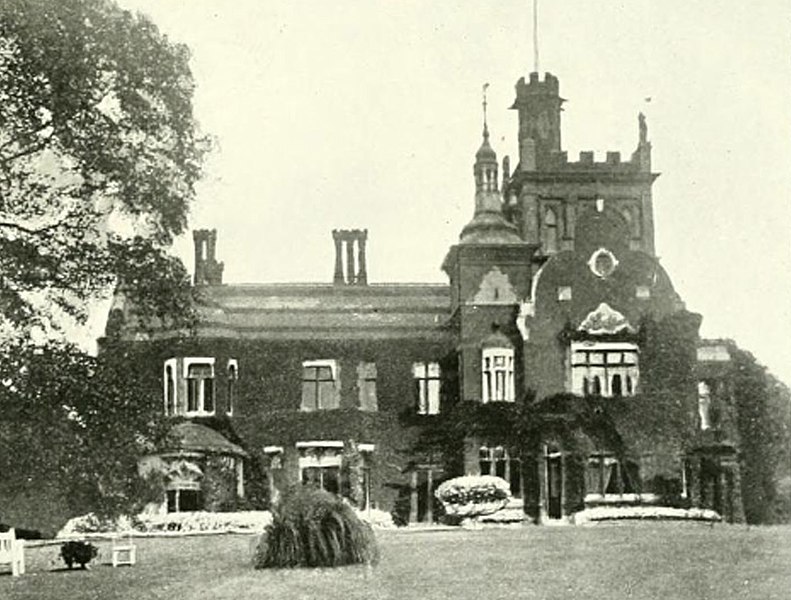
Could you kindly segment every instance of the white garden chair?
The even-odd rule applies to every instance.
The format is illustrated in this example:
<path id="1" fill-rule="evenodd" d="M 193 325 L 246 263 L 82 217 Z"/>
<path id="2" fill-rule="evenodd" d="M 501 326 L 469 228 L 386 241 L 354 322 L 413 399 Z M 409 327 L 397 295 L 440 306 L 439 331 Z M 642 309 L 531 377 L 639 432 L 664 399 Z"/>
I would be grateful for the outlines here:
<path id="1" fill-rule="evenodd" d="M 10 564 L 11 570 L 13 576 L 18 576 L 25 573 L 24 546 L 24 540 L 16 539 L 15 531 L 12 527 L 8 532 L 0 532 L 0 564 Z"/>
<path id="2" fill-rule="evenodd" d="M 112 566 L 115 567 L 126 565 L 131 566 L 136 564 L 136 546 L 132 541 L 131 534 L 127 534 L 126 536 L 113 538 L 112 543 Z"/>

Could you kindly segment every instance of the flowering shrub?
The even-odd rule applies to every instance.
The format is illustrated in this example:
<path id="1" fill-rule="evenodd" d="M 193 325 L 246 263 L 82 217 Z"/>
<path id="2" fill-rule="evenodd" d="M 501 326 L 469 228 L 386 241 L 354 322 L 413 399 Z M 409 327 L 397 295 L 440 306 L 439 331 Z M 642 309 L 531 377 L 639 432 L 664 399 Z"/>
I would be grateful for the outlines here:
<path id="1" fill-rule="evenodd" d="M 135 530 L 145 532 L 175 532 L 218 531 L 253 532 L 263 531 L 266 526 L 273 520 L 269 511 L 217 512 L 193 512 L 169 513 L 162 515 L 147 515 L 138 517 L 138 521 Z"/>
<path id="2" fill-rule="evenodd" d="M 467 476 L 455 478 L 442 483 L 435 491 L 435 496 L 443 503 L 446 513 L 451 516 L 465 516 L 470 517 L 491 514 L 503 508 L 508 502 L 511 495 L 508 483 L 499 477 L 485 475 L 487 476 Z"/>
<path id="3" fill-rule="evenodd" d="M 584 510 L 574 514 L 574 524 L 582 524 L 601 521 L 633 519 L 642 520 L 681 520 L 715 522 L 722 520 L 720 515 L 711 509 L 693 508 L 686 509 L 662 506 L 620 506 L 618 507 L 597 507 Z"/>
<path id="4" fill-rule="evenodd" d="M 367 523 L 372 527 L 376 529 L 390 529 L 396 527 L 391 513 L 376 509 L 363 510 L 359 509 L 355 509 L 357 517 L 362 521 Z"/>
<path id="5" fill-rule="evenodd" d="M 267 511 L 219 512 L 205 512 L 201 511 L 158 514 L 144 514 L 132 518 L 122 517 L 116 520 L 102 520 L 92 513 L 72 519 L 66 525 L 57 535 L 58 538 L 80 537 L 85 534 L 113 534 L 121 532 L 157 533 L 230 532 L 262 532 L 272 519 L 271 513 Z"/>

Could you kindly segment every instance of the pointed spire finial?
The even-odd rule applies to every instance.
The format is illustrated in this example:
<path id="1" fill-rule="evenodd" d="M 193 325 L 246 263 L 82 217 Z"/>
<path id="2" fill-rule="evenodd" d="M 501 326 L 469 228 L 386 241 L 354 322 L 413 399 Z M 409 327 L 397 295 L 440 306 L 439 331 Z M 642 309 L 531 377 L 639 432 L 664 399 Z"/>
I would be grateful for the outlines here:
<path id="1" fill-rule="evenodd" d="M 483 108 L 483 136 L 485 140 L 488 140 L 489 136 L 487 118 L 487 91 L 490 83 L 484 83 L 482 88 L 483 98 L 482 104 Z"/>

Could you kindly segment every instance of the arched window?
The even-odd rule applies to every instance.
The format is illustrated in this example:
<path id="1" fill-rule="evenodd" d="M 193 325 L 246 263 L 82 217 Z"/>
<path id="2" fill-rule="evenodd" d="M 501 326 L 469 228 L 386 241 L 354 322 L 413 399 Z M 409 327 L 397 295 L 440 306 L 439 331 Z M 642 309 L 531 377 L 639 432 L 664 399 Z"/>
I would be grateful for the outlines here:
<path id="1" fill-rule="evenodd" d="M 172 365 L 167 365 L 165 371 L 165 415 L 168 416 L 175 414 L 175 388 L 174 371 Z"/>
<path id="2" fill-rule="evenodd" d="M 547 207 L 544 215 L 545 237 L 545 252 L 550 253 L 556 253 L 558 249 L 558 220 L 557 215 L 554 209 L 550 207 Z"/>
<path id="3" fill-rule="evenodd" d="M 583 390 L 583 396 L 587 396 L 590 395 L 589 382 L 587 377 L 583 377 L 583 387 L 582 392 Z"/>
<path id="4" fill-rule="evenodd" d="M 601 387 L 601 381 L 599 377 L 600 376 L 594 376 L 593 379 L 592 390 L 592 394 L 595 395 L 601 395 L 602 392 Z"/>

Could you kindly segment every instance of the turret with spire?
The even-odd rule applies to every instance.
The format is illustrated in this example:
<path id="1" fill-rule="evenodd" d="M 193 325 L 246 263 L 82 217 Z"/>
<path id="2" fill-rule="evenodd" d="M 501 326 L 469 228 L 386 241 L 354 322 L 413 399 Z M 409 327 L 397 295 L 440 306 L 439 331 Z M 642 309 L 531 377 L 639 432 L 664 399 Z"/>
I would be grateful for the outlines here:
<path id="1" fill-rule="evenodd" d="M 516 226 L 504 219 L 502 212 L 502 198 L 499 190 L 498 179 L 498 168 L 497 155 L 490 145 L 487 118 L 486 83 L 484 87 L 483 106 L 483 124 L 482 143 L 475 156 L 475 161 L 473 169 L 475 181 L 475 210 L 473 219 L 463 228 L 460 238 L 460 243 L 464 244 L 481 243 L 517 243 L 521 241 Z"/>

